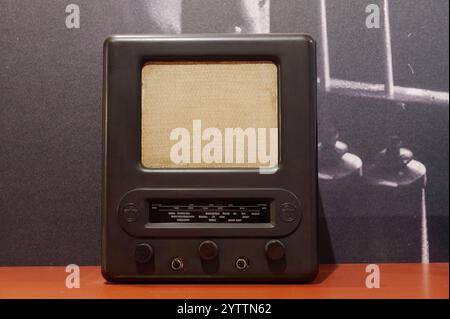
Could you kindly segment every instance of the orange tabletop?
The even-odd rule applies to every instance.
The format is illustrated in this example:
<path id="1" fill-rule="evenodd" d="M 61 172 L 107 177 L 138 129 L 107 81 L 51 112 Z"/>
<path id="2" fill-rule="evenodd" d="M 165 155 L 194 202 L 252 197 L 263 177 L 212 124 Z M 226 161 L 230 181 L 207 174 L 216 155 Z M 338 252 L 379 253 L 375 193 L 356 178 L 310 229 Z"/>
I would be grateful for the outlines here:
<path id="1" fill-rule="evenodd" d="M 236 299 L 279 298 L 443 298 L 449 299 L 449 268 L 448 263 L 437 263 L 428 265 L 416 264 L 379 264 L 381 288 L 367 289 L 365 283 L 367 275 L 365 264 L 321 265 L 319 277 L 313 283 L 300 285 L 296 284 L 272 284 L 266 285 L 244 284 L 191 284 L 187 285 L 179 284 L 154 285 L 118 284 L 107 284 L 101 275 L 99 266 L 88 266 L 80 267 L 80 288 L 65 288 L 66 276 L 65 267 L 0 267 L 0 298 L 159 298 L 163 299 L 170 298 L 188 299 L 193 298 L 232 298 Z"/>

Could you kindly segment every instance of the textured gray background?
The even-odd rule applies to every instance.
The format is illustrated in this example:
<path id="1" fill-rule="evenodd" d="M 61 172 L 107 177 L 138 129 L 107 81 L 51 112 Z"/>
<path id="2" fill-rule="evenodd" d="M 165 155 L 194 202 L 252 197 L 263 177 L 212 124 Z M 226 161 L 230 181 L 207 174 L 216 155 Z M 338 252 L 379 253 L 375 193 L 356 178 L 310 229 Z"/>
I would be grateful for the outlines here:
<path id="1" fill-rule="evenodd" d="M 109 34 L 154 33 L 163 32 L 149 17 L 144 0 L 88 0 L 66 1 L 34 0 L 0 0 L 0 265 L 65 264 L 98 264 L 100 259 L 101 116 L 102 42 Z M 449 123 L 448 105 L 427 105 L 409 102 L 402 110 L 382 100 L 323 94 L 319 92 L 320 112 L 334 119 L 343 139 L 364 161 L 370 161 L 374 154 L 385 146 L 388 133 L 398 133 L 428 170 L 427 196 L 430 233 L 430 252 L 432 261 L 448 261 L 448 159 Z M 391 20 L 396 84 L 448 92 L 448 0 L 398 0 L 391 2 Z M 332 77 L 383 84 L 381 31 L 364 28 L 366 4 L 379 1 L 328 0 L 328 21 Z M 234 2 L 190 0 L 183 3 L 182 33 L 225 32 L 241 19 Z M 320 41 L 317 0 L 271 0 L 271 32 L 293 32 L 310 33 Z M 351 262 L 366 262 L 352 252 L 352 242 L 340 239 L 355 231 L 345 219 L 329 219 L 326 237 L 331 237 L 333 253 L 322 256 L 324 261 Z M 81 11 L 81 30 L 68 30 L 65 26 L 65 6 L 70 3 L 79 4 Z M 411 73 L 408 63 L 414 66 L 415 73 Z"/>

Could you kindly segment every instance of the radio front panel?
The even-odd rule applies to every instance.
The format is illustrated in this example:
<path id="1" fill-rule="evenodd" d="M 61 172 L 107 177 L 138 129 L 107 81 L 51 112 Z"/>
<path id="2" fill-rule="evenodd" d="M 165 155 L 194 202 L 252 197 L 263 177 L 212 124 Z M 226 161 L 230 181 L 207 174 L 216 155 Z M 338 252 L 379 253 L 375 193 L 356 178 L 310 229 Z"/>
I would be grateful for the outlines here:
<path id="1" fill-rule="evenodd" d="M 309 36 L 290 34 L 271 35 L 113 36 L 104 41 L 104 137 L 102 241 L 102 272 L 109 281 L 121 282 L 240 281 L 304 282 L 313 279 L 318 269 L 316 220 L 317 210 L 316 69 L 314 41 Z"/>

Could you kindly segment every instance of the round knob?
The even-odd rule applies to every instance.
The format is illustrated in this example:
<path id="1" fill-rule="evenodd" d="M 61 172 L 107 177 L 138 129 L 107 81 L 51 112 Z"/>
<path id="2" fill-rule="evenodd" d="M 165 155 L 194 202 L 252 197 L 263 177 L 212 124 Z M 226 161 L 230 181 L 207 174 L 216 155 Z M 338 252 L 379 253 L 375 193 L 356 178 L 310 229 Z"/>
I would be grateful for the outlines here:
<path id="1" fill-rule="evenodd" d="M 208 261 L 213 259 L 217 257 L 219 252 L 219 248 L 217 244 L 213 241 L 207 240 L 208 241 L 203 241 L 199 246 L 198 251 L 201 259 Z"/>
<path id="2" fill-rule="evenodd" d="M 141 263 L 148 263 L 153 257 L 153 249 L 150 245 L 145 243 L 140 243 L 135 249 L 135 258 L 136 262 Z"/>
<path id="3" fill-rule="evenodd" d="M 278 240 L 272 240 L 266 243 L 265 250 L 267 258 L 274 261 L 282 259 L 285 255 L 285 248 L 282 242 Z"/>
<path id="4" fill-rule="evenodd" d="M 297 206 L 293 203 L 289 202 L 285 202 L 280 205 L 280 217 L 282 221 L 290 223 L 296 220 L 298 213 Z"/>
<path id="5" fill-rule="evenodd" d="M 122 209 L 122 214 L 125 221 L 130 222 L 128 223 L 134 222 L 138 219 L 139 215 L 139 210 L 137 206 L 133 203 L 126 203 Z"/>

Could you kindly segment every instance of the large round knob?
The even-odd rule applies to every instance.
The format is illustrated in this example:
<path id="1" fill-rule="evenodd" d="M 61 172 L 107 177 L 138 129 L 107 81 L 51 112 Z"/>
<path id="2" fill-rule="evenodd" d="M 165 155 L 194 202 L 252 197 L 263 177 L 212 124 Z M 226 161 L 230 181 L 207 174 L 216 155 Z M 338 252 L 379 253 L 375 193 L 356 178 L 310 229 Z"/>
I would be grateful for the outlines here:
<path id="1" fill-rule="evenodd" d="M 277 240 L 272 240 L 266 243 L 265 247 L 266 257 L 271 260 L 273 260 L 273 261 L 282 259 L 285 255 L 285 249 L 284 245 L 281 241 Z"/>
<path id="2" fill-rule="evenodd" d="M 153 249 L 149 244 L 145 243 L 140 243 L 142 244 L 137 245 L 135 249 L 135 261 L 139 263 L 148 263 L 153 257 Z"/>
<path id="3" fill-rule="evenodd" d="M 217 257 L 219 252 L 219 248 L 217 244 L 215 242 L 208 240 L 202 242 L 199 246 L 198 251 L 201 259 L 208 261 L 213 259 Z"/>

